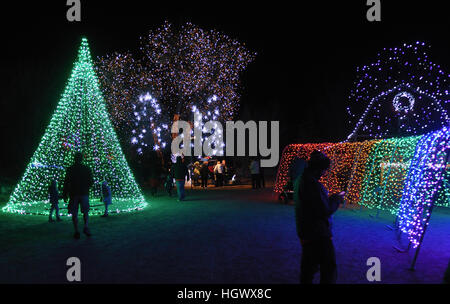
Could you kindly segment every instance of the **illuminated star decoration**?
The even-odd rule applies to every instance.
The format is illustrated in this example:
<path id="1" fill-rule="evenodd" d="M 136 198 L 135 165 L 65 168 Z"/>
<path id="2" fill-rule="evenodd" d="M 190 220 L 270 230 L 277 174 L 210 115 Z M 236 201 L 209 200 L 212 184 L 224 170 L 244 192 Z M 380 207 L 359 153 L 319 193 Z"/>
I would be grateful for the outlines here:
<path id="1" fill-rule="evenodd" d="M 188 22 L 176 30 L 170 23 L 166 22 L 160 28 L 150 31 L 147 36 L 141 38 L 140 54 L 135 57 L 128 53 L 121 54 L 116 53 L 98 59 L 97 68 L 102 89 L 109 106 L 117 128 L 127 134 L 134 126 L 134 110 L 133 106 L 140 102 L 139 96 L 148 92 L 157 100 L 164 116 L 170 118 L 177 114 L 184 120 L 189 120 L 192 115 L 191 109 L 194 105 L 202 113 L 217 109 L 220 114 L 219 121 L 231 120 L 239 105 L 239 77 L 249 63 L 253 61 L 256 54 L 252 53 L 242 44 L 221 33 L 212 30 L 206 31 Z"/>
<path id="2" fill-rule="evenodd" d="M 449 75 L 445 73 L 439 65 L 431 61 L 427 52 L 430 47 L 418 41 L 413 44 L 405 44 L 401 47 L 385 48 L 377 56 L 374 62 L 357 69 L 357 78 L 349 98 L 350 104 L 347 110 L 350 117 L 350 124 L 355 127 L 347 139 L 353 139 L 360 134 L 372 138 L 384 138 L 398 136 L 419 135 L 439 129 L 448 124 L 449 120 L 448 112 L 449 100 Z"/>
<path id="3" fill-rule="evenodd" d="M 124 212 L 144 209 L 147 204 L 137 184 L 125 158 L 110 120 L 94 69 L 87 40 L 83 38 L 78 54 L 78 59 L 75 63 L 64 92 L 37 149 L 33 155 L 22 178 L 16 187 L 3 211 L 22 214 L 41 214 L 48 215 L 50 206 L 48 190 L 51 181 L 55 179 L 60 187 L 59 191 L 62 195 L 62 187 L 67 168 L 73 164 L 75 152 L 81 152 L 84 156 L 83 162 L 91 168 L 93 173 L 94 184 L 89 193 L 91 204 L 90 214 L 101 214 L 105 211 L 102 203 L 95 204 L 101 196 L 101 182 L 106 181 L 110 187 L 112 194 L 111 212 Z M 61 209 L 68 207 L 65 203 L 60 202 Z"/>

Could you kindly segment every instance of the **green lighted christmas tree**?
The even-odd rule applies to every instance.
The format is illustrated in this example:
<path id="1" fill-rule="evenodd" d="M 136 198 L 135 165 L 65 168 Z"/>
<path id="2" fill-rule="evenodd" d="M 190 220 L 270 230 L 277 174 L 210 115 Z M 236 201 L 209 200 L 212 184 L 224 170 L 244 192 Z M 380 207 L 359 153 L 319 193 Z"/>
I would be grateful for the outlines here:
<path id="1" fill-rule="evenodd" d="M 112 212 L 121 212 L 144 209 L 147 205 L 123 154 L 116 134 L 112 126 L 93 66 L 87 40 L 83 38 L 79 50 L 78 57 L 62 97 L 39 145 L 26 169 L 25 173 L 13 192 L 8 203 L 2 210 L 8 212 L 23 214 L 48 214 L 50 206 L 48 196 L 48 190 L 51 180 L 56 180 L 61 195 L 63 182 L 67 168 L 72 164 L 75 152 L 81 152 L 84 156 L 84 163 L 93 170 L 94 184 L 90 191 L 91 214 L 98 214 L 102 212 L 103 205 L 100 201 L 102 181 L 107 181 L 112 193 L 113 203 L 110 208 Z M 60 201 L 60 209 L 67 206 Z M 62 209 L 63 214 L 67 213 Z"/>

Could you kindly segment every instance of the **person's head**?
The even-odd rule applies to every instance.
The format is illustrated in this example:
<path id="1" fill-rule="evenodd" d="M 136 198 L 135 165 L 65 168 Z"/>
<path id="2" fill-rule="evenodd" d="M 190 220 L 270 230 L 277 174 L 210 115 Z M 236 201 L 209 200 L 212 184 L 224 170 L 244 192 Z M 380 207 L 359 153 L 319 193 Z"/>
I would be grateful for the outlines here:
<path id="1" fill-rule="evenodd" d="M 176 159 L 176 163 L 181 164 L 182 162 L 182 157 L 181 156 L 177 156 Z"/>
<path id="2" fill-rule="evenodd" d="M 208 165 L 208 161 L 204 161 L 203 163 L 206 167 Z"/>
<path id="3" fill-rule="evenodd" d="M 220 165 L 222 163 L 219 161 L 217 161 L 217 164 Z"/>
<path id="4" fill-rule="evenodd" d="M 311 171 L 316 178 L 320 178 L 329 169 L 331 162 L 331 160 L 323 153 L 319 151 L 315 150 L 310 155 L 310 157 L 307 164 L 308 169 Z"/>
<path id="5" fill-rule="evenodd" d="M 226 161 L 224 160 L 222 160 L 222 165 L 226 165 Z"/>
<path id="6" fill-rule="evenodd" d="M 81 164 L 82 160 L 83 160 L 83 156 L 81 152 L 76 152 L 74 156 L 74 160 L 75 164 Z"/>

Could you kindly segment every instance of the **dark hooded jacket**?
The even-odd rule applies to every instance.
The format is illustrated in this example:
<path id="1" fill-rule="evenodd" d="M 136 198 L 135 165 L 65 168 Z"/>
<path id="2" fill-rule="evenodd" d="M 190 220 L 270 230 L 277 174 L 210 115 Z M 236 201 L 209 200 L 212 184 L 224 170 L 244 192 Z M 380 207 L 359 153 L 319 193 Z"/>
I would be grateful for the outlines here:
<path id="1" fill-rule="evenodd" d="M 311 173 L 310 169 L 306 168 L 301 178 L 296 180 L 297 185 L 295 187 L 297 191 L 294 194 L 294 198 L 296 202 L 295 210 L 297 231 L 298 235 L 301 240 L 314 240 L 332 237 L 331 222 L 331 215 L 339 208 L 339 198 L 335 196 L 328 197 L 328 192 L 323 186 Z"/>
<path id="2" fill-rule="evenodd" d="M 75 163 L 67 169 L 64 184 L 64 192 L 63 194 L 64 198 L 78 196 L 84 196 L 89 195 L 89 190 L 93 183 L 93 177 L 92 172 L 90 168 L 80 163 Z"/>

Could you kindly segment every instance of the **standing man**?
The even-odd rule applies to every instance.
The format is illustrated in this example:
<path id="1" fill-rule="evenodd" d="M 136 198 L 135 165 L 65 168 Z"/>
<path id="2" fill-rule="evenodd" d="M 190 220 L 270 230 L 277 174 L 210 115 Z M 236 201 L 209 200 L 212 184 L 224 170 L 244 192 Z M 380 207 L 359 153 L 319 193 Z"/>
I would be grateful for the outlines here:
<path id="1" fill-rule="evenodd" d="M 259 158 L 258 162 L 259 170 L 260 171 L 259 176 L 259 181 L 260 187 L 265 188 L 265 182 L 264 169 L 261 165 L 261 161 Z"/>
<path id="2" fill-rule="evenodd" d="M 215 167 L 214 168 L 214 173 L 216 177 L 216 187 L 219 187 L 223 185 L 223 169 L 222 165 L 220 161 L 217 161 L 217 163 Z"/>
<path id="3" fill-rule="evenodd" d="M 81 212 L 83 213 L 84 223 L 84 227 L 83 231 L 87 236 L 91 236 L 91 234 L 88 226 L 89 220 L 89 211 L 90 207 L 89 202 L 89 190 L 93 183 L 93 178 L 91 169 L 82 163 L 83 156 L 80 152 L 76 152 L 74 156 L 74 164 L 67 169 L 64 185 L 63 197 L 65 202 L 69 198 L 68 212 L 71 214 L 75 232 L 74 236 L 75 240 L 80 238 L 80 233 L 78 229 L 78 214 L 79 206 L 81 206 Z"/>
<path id="4" fill-rule="evenodd" d="M 226 165 L 226 160 L 224 159 L 221 164 L 222 168 L 222 185 L 226 185 L 228 182 L 228 167 Z"/>
<path id="5" fill-rule="evenodd" d="M 187 167 L 183 161 L 182 157 L 181 156 L 177 156 L 176 161 L 176 163 L 172 166 L 170 174 L 171 174 L 174 179 L 175 177 L 176 182 L 176 186 L 178 195 L 178 201 L 183 201 L 185 197 L 185 178 L 187 175 L 187 179 L 190 180 L 189 172 Z"/>
<path id="6" fill-rule="evenodd" d="M 201 179 L 201 187 L 204 189 L 206 189 L 208 185 L 208 180 L 210 172 L 208 167 L 208 163 L 209 162 L 205 161 L 204 162 L 200 169 Z"/>
<path id="7" fill-rule="evenodd" d="M 328 196 L 328 192 L 319 181 L 320 177 L 329 169 L 331 161 L 327 156 L 317 150 L 312 153 L 302 176 L 299 180 L 299 184 L 294 193 L 296 223 L 297 231 L 302 247 L 302 251 L 300 275 L 300 283 L 305 284 L 311 284 L 315 273 L 320 269 L 320 283 L 330 284 L 336 282 L 337 275 L 336 264 L 335 251 L 332 239 L 331 216 L 338 208 L 340 203 L 342 203 L 345 192 Z"/>
<path id="8" fill-rule="evenodd" d="M 250 169 L 252 184 L 252 188 L 254 189 L 256 189 L 260 188 L 260 171 L 259 162 L 254 158 L 253 158 L 250 164 Z"/>

